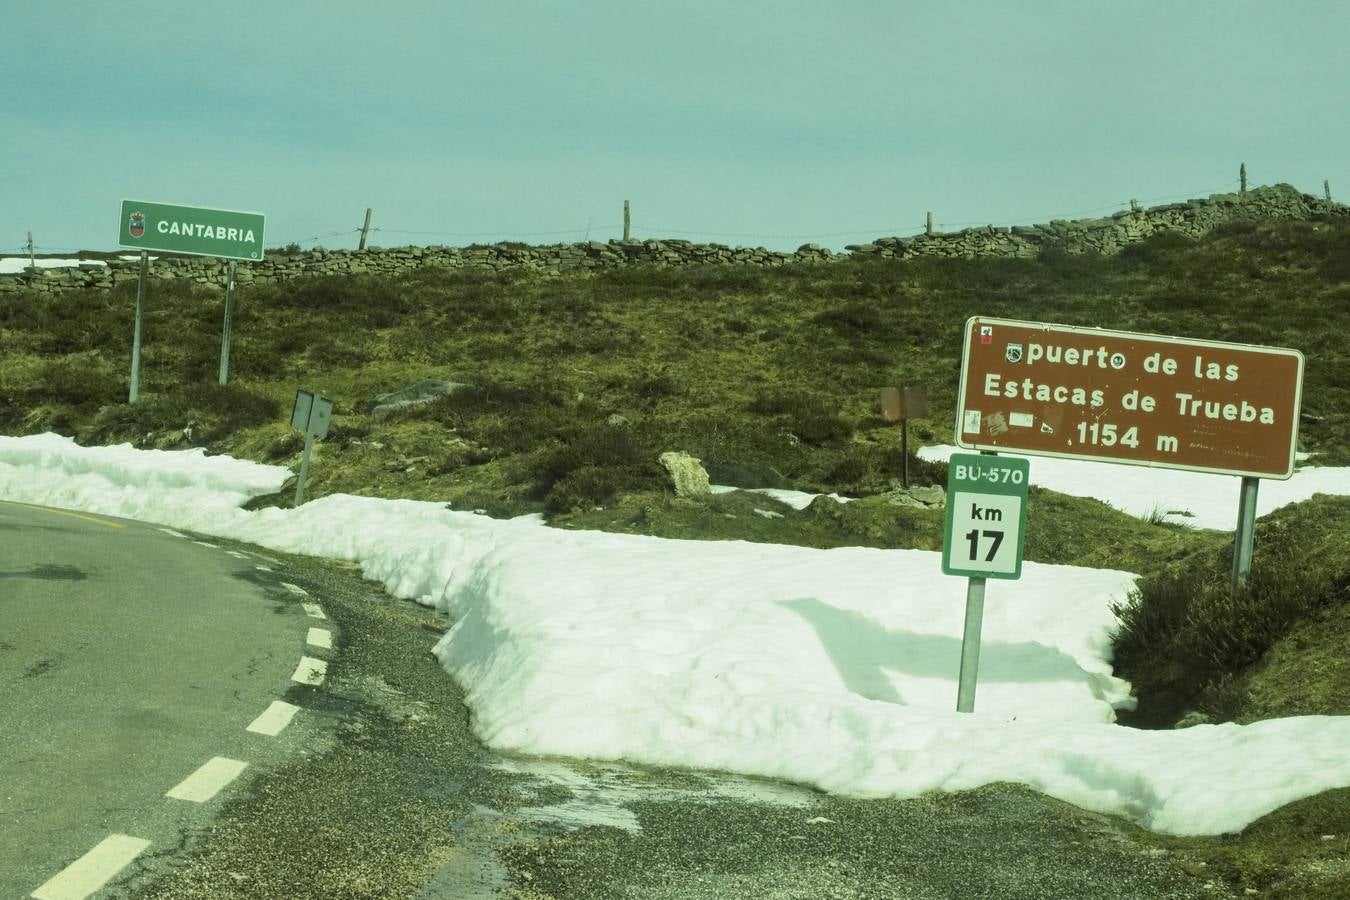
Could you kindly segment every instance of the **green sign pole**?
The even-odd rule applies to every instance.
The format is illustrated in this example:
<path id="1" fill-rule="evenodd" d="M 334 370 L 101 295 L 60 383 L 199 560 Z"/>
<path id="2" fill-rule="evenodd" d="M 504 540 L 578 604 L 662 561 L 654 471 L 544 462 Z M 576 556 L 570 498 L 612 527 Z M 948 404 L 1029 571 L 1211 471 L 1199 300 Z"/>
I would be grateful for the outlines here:
<path id="1" fill-rule="evenodd" d="M 134 323 L 134 331 L 129 394 L 129 404 L 137 403 L 139 392 L 141 347 L 142 339 L 142 314 L 148 270 L 148 254 L 143 250 L 140 255 L 140 261 Z"/>
<path id="2" fill-rule="evenodd" d="M 236 265 L 234 260 L 229 261 L 226 277 L 227 281 L 222 336 L 221 357 L 219 371 L 219 385 L 227 384 L 229 364 L 230 343 L 234 300 Z"/>
<path id="3" fill-rule="evenodd" d="M 978 670 L 984 603 L 987 578 L 1019 579 L 1023 554 L 1030 463 L 1026 459 L 978 454 L 953 454 L 948 463 L 949 469 L 942 566 L 944 574 L 969 577 L 958 687 L 957 711 L 973 712 Z"/>

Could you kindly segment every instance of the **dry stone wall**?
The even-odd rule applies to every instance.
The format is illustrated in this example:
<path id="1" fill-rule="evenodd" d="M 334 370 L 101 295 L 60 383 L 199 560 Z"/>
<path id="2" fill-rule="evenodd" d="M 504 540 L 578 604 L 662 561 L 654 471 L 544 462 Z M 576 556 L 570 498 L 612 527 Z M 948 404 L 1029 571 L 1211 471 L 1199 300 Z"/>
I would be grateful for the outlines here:
<path id="1" fill-rule="evenodd" d="M 1197 238 L 1220 224 L 1243 220 L 1306 219 L 1321 215 L 1350 218 L 1348 206 L 1301 193 L 1283 184 L 1253 189 L 1245 194 L 1223 194 L 1157 207 L 1119 212 L 1108 218 L 1067 221 L 1058 219 L 1044 225 L 976 228 L 953 233 L 881 238 L 863 245 L 849 245 L 842 255 L 809 243 L 791 252 L 671 240 L 617 241 L 537 246 L 517 244 L 462 247 L 408 247 L 359 251 L 318 249 L 304 253 L 274 255 L 260 262 L 239 265 L 236 278 L 240 284 L 278 283 L 300 277 L 369 273 L 396 275 L 425 267 L 495 271 L 521 269 L 548 275 L 577 271 L 642 266 L 741 264 L 771 267 L 828 261 L 853 255 L 903 259 L 921 257 L 1032 257 L 1051 246 L 1072 254 L 1096 251 L 1107 255 L 1161 231 Z M 89 262 L 67 269 L 47 269 L 0 276 L 0 293 L 30 289 L 48 293 L 77 289 L 105 289 L 138 278 L 138 261 L 115 259 L 104 264 Z M 200 257 L 159 258 L 151 264 L 151 277 L 221 285 L 227 265 L 223 260 Z"/>

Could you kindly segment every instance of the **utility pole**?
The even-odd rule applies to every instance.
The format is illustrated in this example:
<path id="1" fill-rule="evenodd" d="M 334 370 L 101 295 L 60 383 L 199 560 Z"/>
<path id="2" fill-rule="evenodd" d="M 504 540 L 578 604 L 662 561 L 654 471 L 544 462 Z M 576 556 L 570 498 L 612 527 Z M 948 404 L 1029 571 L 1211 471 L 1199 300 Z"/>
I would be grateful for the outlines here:
<path id="1" fill-rule="evenodd" d="M 624 200 L 623 211 L 623 241 L 626 242 L 630 240 L 630 208 L 628 200 Z"/>
<path id="2" fill-rule="evenodd" d="M 1239 178 L 1240 182 L 1240 193 L 1244 195 L 1247 193 L 1247 176 L 1245 162 L 1240 164 Z"/>
<path id="3" fill-rule="evenodd" d="M 366 249 L 368 232 L 370 227 L 373 209 L 369 208 L 366 210 L 364 222 L 361 232 L 358 249 L 363 251 Z"/>
<path id="4" fill-rule="evenodd" d="M 928 237 L 933 235 L 933 216 L 931 211 L 927 211 L 925 233 Z"/>

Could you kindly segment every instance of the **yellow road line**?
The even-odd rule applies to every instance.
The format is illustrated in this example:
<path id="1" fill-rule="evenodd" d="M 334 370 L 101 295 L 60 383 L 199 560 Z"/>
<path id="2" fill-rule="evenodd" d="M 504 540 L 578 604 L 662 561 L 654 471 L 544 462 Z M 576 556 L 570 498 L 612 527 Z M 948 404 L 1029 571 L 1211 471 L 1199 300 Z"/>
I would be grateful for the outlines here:
<path id="1" fill-rule="evenodd" d="M 125 527 L 122 523 L 111 522 L 91 515 L 67 510 L 46 507 L 25 503 L 0 499 L 0 503 L 23 507 L 29 509 L 44 512 L 67 516 L 111 528 L 118 529 Z"/>

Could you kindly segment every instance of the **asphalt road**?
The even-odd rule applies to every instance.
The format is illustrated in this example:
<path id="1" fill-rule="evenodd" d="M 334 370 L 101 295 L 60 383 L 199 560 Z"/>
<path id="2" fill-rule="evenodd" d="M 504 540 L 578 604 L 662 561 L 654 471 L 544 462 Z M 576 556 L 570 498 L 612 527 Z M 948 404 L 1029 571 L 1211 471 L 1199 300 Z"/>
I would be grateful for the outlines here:
<path id="1" fill-rule="evenodd" d="M 1116 900 L 1233 896 L 1228 886 L 1185 871 L 1180 861 L 1139 841 L 1130 827 L 1008 784 L 908 800 L 846 800 L 794 785 L 717 773 L 499 755 L 477 742 L 462 695 L 428 651 L 449 622 L 429 609 L 390 598 L 349 564 L 277 554 L 219 540 L 208 548 L 152 527 L 0 504 L 0 897 L 22 897 L 113 833 L 153 842 L 96 895 L 99 900 L 188 900 L 198 898 L 429 900 L 611 898 L 1062 898 Z M 164 796 L 202 763 L 216 755 L 250 763 L 243 775 L 203 805 Z M 300 708 L 293 722 L 276 738 L 247 733 L 245 726 L 278 697 Z M 335 650 L 307 649 L 304 601 L 322 605 Z M 291 680 L 302 652 L 328 661 L 323 683 L 303 686 Z"/>
<path id="2" fill-rule="evenodd" d="M 241 789 L 255 774 L 318 742 L 312 723 L 269 736 L 246 729 L 291 689 L 302 655 L 324 655 L 305 644 L 309 626 L 325 624 L 308 617 L 300 602 L 262 558 L 206 545 L 146 524 L 0 501 L 0 898 L 25 897 L 76 864 L 39 896 L 78 897 L 105 874 L 151 873 L 176 855 L 206 824 L 231 792 Z M 109 852 L 80 865 L 79 860 L 98 846 Z M 139 849 L 126 867 L 112 866 Z M 205 765 L 203 776 L 186 781 Z"/>
<path id="3" fill-rule="evenodd" d="M 1130 900 L 1234 896 L 1227 885 L 1185 870 L 1184 861 L 1151 847 L 1121 820 L 1086 812 L 1012 784 L 906 800 L 845 800 L 792 784 L 712 772 L 642 767 L 582 760 L 509 757 L 477 742 L 462 694 L 428 651 L 450 622 L 430 609 L 390 598 L 349 564 L 276 553 L 286 578 L 322 600 L 341 637 L 327 681 L 306 700 L 308 716 L 325 717 L 335 731 L 327 750 L 293 758 L 232 795 L 207 833 L 162 874 L 125 884 L 116 900 L 215 900 L 219 898 L 482 900 L 615 900 L 619 898 L 682 900 L 868 898 Z"/>

